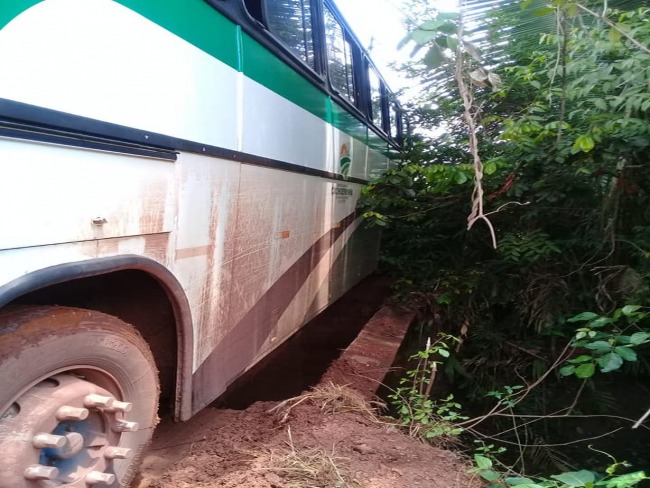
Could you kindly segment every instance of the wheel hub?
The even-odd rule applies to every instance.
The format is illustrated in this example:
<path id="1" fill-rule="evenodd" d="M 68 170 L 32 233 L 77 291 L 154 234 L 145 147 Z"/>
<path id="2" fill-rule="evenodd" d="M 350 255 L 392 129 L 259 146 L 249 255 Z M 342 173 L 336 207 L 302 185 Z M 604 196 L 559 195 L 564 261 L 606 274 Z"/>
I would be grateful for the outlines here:
<path id="1" fill-rule="evenodd" d="M 82 488 L 111 485 L 115 482 L 112 465 L 115 459 L 125 459 L 131 455 L 131 450 L 118 446 L 123 436 L 138 429 L 138 424 L 124 420 L 124 414 L 132 409 L 130 403 L 119 401 L 107 390 L 86 380 L 70 374 L 59 374 L 37 384 L 25 393 L 0 416 L 0 450 L 5 454 L 0 459 L 0 470 L 3 474 L 3 480 L 18 488 L 39 486 L 46 487 L 63 486 L 67 488 Z"/>

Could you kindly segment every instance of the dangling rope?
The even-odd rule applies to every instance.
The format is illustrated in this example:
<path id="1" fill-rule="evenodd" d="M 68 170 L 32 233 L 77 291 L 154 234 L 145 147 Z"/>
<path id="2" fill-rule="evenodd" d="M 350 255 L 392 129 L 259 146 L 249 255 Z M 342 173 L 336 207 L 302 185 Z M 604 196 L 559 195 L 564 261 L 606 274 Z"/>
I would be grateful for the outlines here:
<path id="1" fill-rule="evenodd" d="M 459 0 L 459 11 L 458 46 L 456 56 L 455 76 L 463 103 L 464 109 L 464 118 L 468 128 L 469 134 L 469 141 L 470 151 L 473 159 L 474 177 L 474 188 L 472 194 L 472 209 L 468 218 L 468 224 L 467 228 L 469 231 L 477 221 L 482 220 L 486 223 L 490 232 L 493 247 L 496 249 L 497 245 L 496 235 L 492 224 L 484 212 L 484 193 L 482 184 L 483 178 L 483 164 L 480 157 L 478 149 L 478 139 L 476 127 L 476 117 L 478 114 L 478 109 L 473 115 L 472 111 L 474 99 L 471 88 L 467 84 L 463 75 L 464 68 L 463 55 L 463 36 L 464 32 L 463 13 L 463 0 Z"/>

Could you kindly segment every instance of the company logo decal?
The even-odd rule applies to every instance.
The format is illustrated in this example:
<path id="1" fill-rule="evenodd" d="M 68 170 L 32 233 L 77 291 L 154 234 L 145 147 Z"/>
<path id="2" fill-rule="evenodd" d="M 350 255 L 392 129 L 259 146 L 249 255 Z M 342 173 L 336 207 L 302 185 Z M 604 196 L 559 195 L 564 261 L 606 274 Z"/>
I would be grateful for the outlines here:
<path id="1" fill-rule="evenodd" d="M 349 149 L 346 143 L 341 145 L 339 158 L 340 168 L 340 173 L 344 176 L 348 176 L 350 171 L 351 159 L 349 153 Z"/>

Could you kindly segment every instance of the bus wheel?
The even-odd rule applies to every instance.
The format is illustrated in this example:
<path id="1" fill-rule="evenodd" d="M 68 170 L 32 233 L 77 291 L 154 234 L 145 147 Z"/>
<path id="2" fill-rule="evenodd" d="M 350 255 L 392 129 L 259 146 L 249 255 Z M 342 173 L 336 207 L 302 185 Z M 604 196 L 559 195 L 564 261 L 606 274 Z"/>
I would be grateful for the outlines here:
<path id="1" fill-rule="evenodd" d="M 85 488 L 89 486 L 123 488 L 129 485 L 156 424 L 159 390 L 157 373 L 152 355 L 146 343 L 133 327 L 112 316 L 95 311 L 71 308 L 43 306 L 19 306 L 0 311 L 0 454 L 0 488 L 44 488 L 48 487 Z"/>

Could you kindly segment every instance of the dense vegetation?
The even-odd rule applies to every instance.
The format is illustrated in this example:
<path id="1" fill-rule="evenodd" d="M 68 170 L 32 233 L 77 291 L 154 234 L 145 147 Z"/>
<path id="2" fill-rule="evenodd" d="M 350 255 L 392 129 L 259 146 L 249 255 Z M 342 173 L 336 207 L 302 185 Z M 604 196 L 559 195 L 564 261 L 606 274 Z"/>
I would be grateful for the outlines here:
<path id="1" fill-rule="evenodd" d="M 611 464 L 611 459 L 586 447 L 589 443 L 632 461 L 637 469 L 650 469 L 646 446 L 648 429 L 628 429 L 650 405 L 647 307 L 650 303 L 650 10 L 640 2 L 554 0 L 549 7 L 535 0 L 491 2 L 501 8 L 484 9 L 484 0 L 466 2 L 461 17 L 434 13 L 405 40 L 426 54 L 405 69 L 423 80 L 424 97 L 411 107 L 416 134 L 440 133 L 437 137 L 413 136 L 408 156 L 396 168 L 369 185 L 361 204 L 370 225 L 384 226 L 383 267 L 397 278 L 396 296 L 417 301 L 428 311 L 429 336 L 439 329 L 458 338 L 463 346 L 444 347 L 446 377 L 468 417 L 485 411 L 487 398 L 499 405 L 487 424 L 453 419 L 489 444 L 508 446 L 510 457 L 504 458 L 514 471 L 534 474 L 572 470 L 576 465 L 596 469 Z M 622 426 L 628 436 L 622 441 L 609 437 L 593 440 Z"/>

